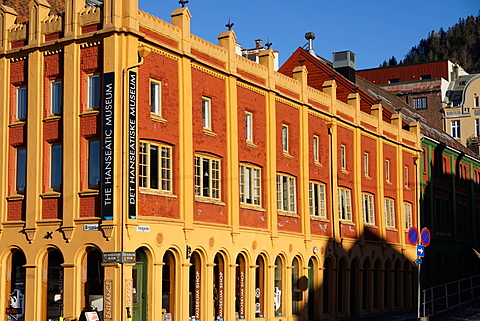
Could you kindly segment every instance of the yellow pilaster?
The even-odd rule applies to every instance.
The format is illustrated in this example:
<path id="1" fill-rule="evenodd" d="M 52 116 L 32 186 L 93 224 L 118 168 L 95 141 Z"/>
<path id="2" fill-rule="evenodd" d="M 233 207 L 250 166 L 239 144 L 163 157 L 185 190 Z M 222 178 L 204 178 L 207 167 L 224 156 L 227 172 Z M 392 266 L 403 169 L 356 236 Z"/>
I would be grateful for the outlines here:
<path id="1" fill-rule="evenodd" d="M 377 160 L 376 164 L 377 178 L 377 189 L 376 193 L 377 199 L 377 206 L 376 211 L 378 214 L 379 221 L 377 224 L 380 233 L 380 237 L 385 244 L 386 236 L 385 222 L 384 211 L 384 190 L 386 182 L 385 181 L 385 171 L 384 148 L 384 139 L 380 138 L 376 140 L 376 148 Z M 382 138 L 383 134 L 383 114 L 382 112 L 383 108 L 381 104 L 376 104 L 371 107 L 372 116 L 376 117 L 378 122 L 377 128 L 377 132 Z"/>
<path id="2" fill-rule="evenodd" d="M 10 111 L 10 97 L 9 92 L 10 68 L 10 64 L 8 59 L 3 56 L 0 60 L 0 99 L 3 103 L 0 112 L 0 141 L 5 143 L 0 144 L 0 181 L 5 183 L 0 185 L 0 199 L 2 200 L 0 203 L 0 222 L 5 222 L 7 217 L 7 202 L 5 201 L 8 194 L 8 176 L 8 163 L 9 147 L 7 143 L 8 141 L 8 126 Z M 2 228 L 0 225 L 0 238 L 1 236 Z"/>
<path id="3" fill-rule="evenodd" d="M 276 134 L 276 110 L 275 93 L 272 91 L 275 89 L 274 72 L 274 56 L 272 50 L 265 50 L 259 53 L 259 63 L 267 68 L 267 85 L 270 89 L 266 95 L 266 166 L 265 171 L 266 193 L 267 197 L 265 204 L 268 222 L 268 227 L 271 232 L 271 238 L 273 243 L 278 237 L 277 214 L 276 174 L 276 143 L 277 139 Z"/>
<path id="4" fill-rule="evenodd" d="M 85 7 L 85 1 L 79 0 L 69 0 L 65 2 L 65 12 L 64 16 L 65 22 L 65 26 L 64 33 L 65 37 L 73 36 L 74 37 L 81 33 L 81 28 L 79 24 L 79 13 L 81 9 Z"/>
<path id="5" fill-rule="evenodd" d="M 103 321 L 109 321 L 126 320 L 125 315 L 125 311 L 122 306 L 123 284 L 124 280 L 121 273 L 121 264 L 117 263 L 103 263 L 104 269 L 104 302 Z"/>
<path id="6" fill-rule="evenodd" d="M 42 304 L 44 304 L 43 300 L 41 299 L 42 295 L 42 272 L 40 268 L 35 264 L 28 264 L 24 266 L 25 268 L 25 291 L 26 289 L 25 298 L 25 309 L 24 320 L 41 320 L 42 312 Z"/>
<path id="7" fill-rule="evenodd" d="M 191 44 L 190 39 L 191 35 L 190 32 L 190 20 L 192 17 L 190 12 L 187 7 L 183 7 L 174 10 L 171 15 L 173 25 L 180 29 L 181 33 L 181 37 L 180 48 L 184 53 L 190 53 Z"/>
<path id="8" fill-rule="evenodd" d="M 49 3 L 45 0 L 32 0 L 29 4 L 30 19 L 29 24 L 28 33 L 29 31 L 28 38 L 28 44 L 40 44 L 43 40 L 42 28 L 42 24 L 43 20 L 47 17 L 50 11 L 50 7 Z"/>
<path id="9" fill-rule="evenodd" d="M 62 295 L 63 295 L 63 315 L 65 319 L 72 319 L 79 316 L 81 312 L 81 300 L 80 295 L 81 291 L 79 282 L 70 282 L 76 279 L 77 271 L 75 263 L 64 263 L 62 264 L 64 280 L 66 280 L 65 284 L 68 285 L 68 289 L 64 288 Z"/>
<path id="10" fill-rule="evenodd" d="M 179 291 L 180 295 L 175 305 L 175 312 L 179 320 L 189 320 L 190 315 L 189 314 L 189 270 L 191 265 L 188 259 L 184 259 L 180 267 L 179 279 L 176 279 L 176 281 L 180 281 L 176 285 Z"/>
<path id="11" fill-rule="evenodd" d="M 396 217 L 397 221 L 396 227 L 398 230 L 400 243 L 404 248 L 405 244 L 404 222 L 405 222 L 403 207 L 403 194 L 405 189 L 404 178 L 403 150 L 401 144 L 396 144 L 396 168 L 395 170 L 397 174 L 396 187 L 396 199 L 395 210 L 397 214 Z M 402 141 L 402 114 L 393 114 L 391 119 L 391 123 L 398 128 L 398 132 L 397 137 L 400 142 Z M 409 168 L 409 170 L 413 170 L 413 168 Z"/>

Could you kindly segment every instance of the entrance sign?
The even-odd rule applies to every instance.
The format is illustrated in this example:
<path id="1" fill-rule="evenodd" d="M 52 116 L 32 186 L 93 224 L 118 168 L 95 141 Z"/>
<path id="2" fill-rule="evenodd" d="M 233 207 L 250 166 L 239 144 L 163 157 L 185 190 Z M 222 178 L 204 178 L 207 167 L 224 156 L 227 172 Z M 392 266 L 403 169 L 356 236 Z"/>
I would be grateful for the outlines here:
<path id="1" fill-rule="evenodd" d="M 103 255 L 103 263 L 135 263 L 136 261 L 136 252 L 104 252 Z"/>
<path id="2" fill-rule="evenodd" d="M 429 230 L 427 228 L 423 228 L 421 232 L 421 242 L 426 248 L 430 243 L 431 239 L 431 235 Z"/>
<path id="3" fill-rule="evenodd" d="M 424 246 L 419 244 L 417 244 L 417 256 L 423 258 L 424 256 Z"/>
<path id="4" fill-rule="evenodd" d="M 413 227 L 411 227 L 408 231 L 408 240 L 411 245 L 413 245 L 417 244 L 419 238 L 419 234 L 417 228 Z"/>

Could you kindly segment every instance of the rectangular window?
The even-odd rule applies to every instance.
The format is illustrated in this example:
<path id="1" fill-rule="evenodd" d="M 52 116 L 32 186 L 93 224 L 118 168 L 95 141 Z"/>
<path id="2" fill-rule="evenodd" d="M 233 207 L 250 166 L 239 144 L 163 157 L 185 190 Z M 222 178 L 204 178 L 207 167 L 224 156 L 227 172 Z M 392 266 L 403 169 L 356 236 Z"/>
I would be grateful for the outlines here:
<path id="1" fill-rule="evenodd" d="M 246 141 L 251 142 L 253 142 L 253 117 L 252 113 L 248 112 L 245 112 L 245 116 L 246 132 Z"/>
<path id="2" fill-rule="evenodd" d="M 362 193 L 362 207 L 363 221 L 364 223 L 373 225 L 375 224 L 374 197 L 372 194 Z"/>
<path id="3" fill-rule="evenodd" d="M 395 228 L 395 216 L 394 201 L 393 199 L 385 198 L 384 207 L 384 213 L 386 226 L 389 228 Z"/>
<path id="4" fill-rule="evenodd" d="M 60 114 L 62 111 L 63 99 L 63 95 L 62 82 L 63 81 L 59 80 L 57 81 L 51 82 L 50 86 L 51 104 L 51 113 L 54 114 Z"/>
<path id="5" fill-rule="evenodd" d="M 427 104 L 427 97 L 421 97 L 417 98 L 413 98 L 414 105 L 414 109 L 426 109 L 428 107 Z"/>
<path id="6" fill-rule="evenodd" d="M 319 163 L 319 137 L 316 135 L 314 135 L 313 138 L 313 154 L 314 162 Z"/>
<path id="7" fill-rule="evenodd" d="M 62 152 L 62 144 L 52 144 L 51 147 L 51 160 L 50 165 L 51 163 L 50 172 L 50 187 L 53 189 L 60 189 L 62 184 L 62 173 L 63 169 Z"/>
<path id="8" fill-rule="evenodd" d="M 405 202 L 404 203 L 404 209 L 405 229 L 409 230 L 408 229 L 413 226 L 412 209 L 412 204 Z"/>
<path id="9" fill-rule="evenodd" d="M 385 180 L 388 182 L 390 182 L 390 165 L 389 160 L 386 160 L 385 163 Z"/>
<path id="10" fill-rule="evenodd" d="M 89 187 L 98 187 L 100 178 L 100 140 L 89 140 L 88 143 L 88 183 Z"/>
<path id="11" fill-rule="evenodd" d="M 405 188 L 408 188 L 409 184 L 409 171 L 408 166 L 405 166 L 404 169 L 404 174 L 403 172 L 404 176 L 403 174 L 404 184 Z"/>
<path id="12" fill-rule="evenodd" d="M 290 176 L 281 174 L 277 174 L 277 210 L 294 213 L 296 212 L 296 181 L 295 177 Z"/>
<path id="13" fill-rule="evenodd" d="M 160 115 L 161 113 L 161 82 L 153 80 L 150 80 L 150 101 L 151 113 L 157 114 Z"/>
<path id="14" fill-rule="evenodd" d="M 363 168 L 364 166 L 364 175 L 365 177 L 369 177 L 369 154 L 370 153 L 366 152 L 364 154 L 363 160 L 364 158 Z"/>
<path id="15" fill-rule="evenodd" d="M 100 79 L 99 75 L 89 75 L 87 79 L 87 108 L 98 108 L 100 104 Z"/>
<path id="16" fill-rule="evenodd" d="M 204 129 L 212 130 L 211 121 L 211 99 L 204 97 L 202 97 L 202 113 L 203 125 Z"/>
<path id="17" fill-rule="evenodd" d="M 150 143 L 140 142 L 139 161 L 139 187 L 156 190 L 169 193 L 172 192 L 172 154 L 170 146 L 161 145 Z"/>
<path id="18" fill-rule="evenodd" d="M 343 145 L 341 145 L 340 155 L 340 159 L 341 169 L 346 171 L 346 147 Z"/>
<path id="19" fill-rule="evenodd" d="M 16 173 L 16 192 L 19 194 L 23 194 L 25 190 L 26 184 L 26 148 L 24 147 L 20 147 L 16 149 L 17 154 Z"/>
<path id="20" fill-rule="evenodd" d="M 480 98 L 477 96 L 475 96 L 474 99 L 474 107 L 480 107 Z"/>
<path id="21" fill-rule="evenodd" d="M 460 120 L 455 120 L 451 121 L 451 134 L 453 138 L 459 138 L 461 137 L 460 130 Z"/>
<path id="22" fill-rule="evenodd" d="M 399 78 L 395 78 L 393 79 L 389 79 L 389 84 L 394 83 L 398 83 L 399 82 Z"/>
<path id="23" fill-rule="evenodd" d="M 478 137 L 480 137 L 480 119 L 475 119 L 475 135 Z"/>
<path id="24" fill-rule="evenodd" d="M 16 89 L 16 118 L 20 120 L 22 120 L 26 119 L 27 115 L 27 88 L 25 87 L 19 87 L 17 88 Z"/>
<path id="25" fill-rule="evenodd" d="M 309 182 L 309 201 L 310 215 L 317 217 L 326 218 L 326 203 L 325 186 L 326 185 L 314 182 Z"/>
<path id="26" fill-rule="evenodd" d="M 247 165 L 240 165 L 240 202 L 244 204 L 248 204 L 253 205 L 260 206 L 261 194 L 261 175 L 260 168 Z"/>
<path id="27" fill-rule="evenodd" d="M 338 191 L 338 211 L 339 219 L 341 220 L 352 221 L 352 217 L 351 198 L 351 193 L 350 189 L 338 188 L 337 193 Z"/>
<path id="28" fill-rule="evenodd" d="M 431 79 L 431 75 L 421 75 L 420 78 L 420 80 L 426 80 Z"/>
<path id="29" fill-rule="evenodd" d="M 289 129 L 287 125 L 282 125 L 282 145 L 283 151 L 284 153 L 288 153 L 289 149 L 289 133 L 288 131 Z"/>
<path id="30" fill-rule="evenodd" d="M 195 195 L 197 196 L 220 200 L 220 160 L 204 156 L 195 156 Z"/>

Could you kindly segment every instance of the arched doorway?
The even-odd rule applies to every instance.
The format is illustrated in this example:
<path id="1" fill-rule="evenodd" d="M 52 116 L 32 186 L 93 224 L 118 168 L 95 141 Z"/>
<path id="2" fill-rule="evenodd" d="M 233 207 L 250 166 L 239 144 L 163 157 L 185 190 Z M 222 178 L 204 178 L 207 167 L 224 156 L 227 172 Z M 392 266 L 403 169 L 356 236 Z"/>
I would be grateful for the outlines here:
<path id="1" fill-rule="evenodd" d="M 283 262 L 281 257 L 278 255 L 275 261 L 274 280 L 274 313 L 275 317 L 283 316 L 283 298 L 282 294 L 284 290 L 283 287 Z"/>
<path id="2" fill-rule="evenodd" d="M 214 303 L 214 320 L 224 320 L 224 312 L 225 306 L 224 302 L 225 298 L 225 263 L 223 257 L 220 253 L 217 253 L 214 260 L 214 291 L 213 295 Z"/>
<path id="3" fill-rule="evenodd" d="M 132 304 L 133 314 L 133 321 L 144 321 L 148 320 L 148 313 L 147 308 L 148 304 L 148 296 L 147 298 L 148 288 L 147 286 L 148 282 L 148 258 L 146 252 L 141 248 L 136 250 L 136 262 L 132 269 L 132 295 L 133 300 Z"/>
<path id="4" fill-rule="evenodd" d="M 246 298 L 246 262 L 245 258 L 243 254 L 239 254 L 236 260 L 235 283 L 236 288 L 235 289 L 235 315 L 236 319 L 245 319 L 246 313 L 246 306 L 245 302 Z"/>
<path id="5" fill-rule="evenodd" d="M 264 318 L 265 300 L 265 261 L 263 256 L 259 255 L 256 260 L 255 279 L 255 317 L 260 318 Z"/>
<path id="6" fill-rule="evenodd" d="M 189 282 L 189 316 L 195 320 L 201 320 L 201 294 L 202 276 L 202 272 L 201 259 L 199 253 L 195 251 L 192 255 L 190 259 Z"/>
<path id="7" fill-rule="evenodd" d="M 308 303 L 307 301 L 308 307 L 308 320 L 313 321 L 318 319 L 317 315 L 318 313 L 318 306 L 317 301 L 319 296 L 318 293 L 318 286 L 316 281 L 316 277 L 317 265 L 316 261 L 313 257 L 309 259 L 308 266 Z"/>
<path id="8" fill-rule="evenodd" d="M 360 286 L 359 277 L 359 264 L 357 259 L 354 259 L 351 264 L 350 275 L 350 313 L 352 317 L 356 317 L 359 316 L 359 303 L 358 301 L 360 297 L 360 291 L 359 293 Z M 365 295 L 364 291 L 362 295 Z"/>
<path id="9" fill-rule="evenodd" d="M 103 319 L 103 290 L 104 272 L 104 268 L 102 265 L 102 254 L 98 249 L 91 247 L 86 250 L 87 252 L 82 262 L 82 281 L 83 285 L 82 289 L 83 293 L 83 304 L 82 308 L 93 306 L 97 309 L 102 317 Z"/>
<path id="10" fill-rule="evenodd" d="M 162 278 L 162 307 L 165 311 L 165 317 L 174 320 L 174 310 L 176 287 L 175 281 L 176 269 L 176 265 L 174 253 L 169 250 L 167 250 L 163 257 Z"/>
<path id="11" fill-rule="evenodd" d="M 8 300 L 7 307 L 8 320 L 24 321 L 25 301 L 25 280 L 26 270 L 24 266 L 26 263 L 25 255 L 20 250 L 14 249 L 11 252 L 10 269 L 10 273 L 7 274 L 7 282 L 6 287 Z"/>
<path id="12" fill-rule="evenodd" d="M 333 262 L 331 258 L 326 258 L 324 263 L 323 278 L 322 289 L 323 287 L 323 314 L 330 315 L 332 314 L 333 308 L 334 300 L 333 300 L 335 292 L 333 286 L 334 284 L 333 279 L 334 277 Z"/>
<path id="13" fill-rule="evenodd" d="M 300 265 L 298 259 L 295 257 L 292 262 L 292 273 L 291 277 L 292 283 L 292 315 L 298 315 L 300 314 L 299 307 L 299 303 L 301 300 L 302 291 L 299 289 L 300 269 Z"/>
<path id="14" fill-rule="evenodd" d="M 54 321 L 58 321 L 63 315 L 63 293 L 64 277 L 62 264 L 64 263 L 63 255 L 56 249 L 50 249 L 45 257 L 43 267 L 44 265 L 43 282 L 43 294 L 45 305 L 44 316 L 43 320 Z"/>

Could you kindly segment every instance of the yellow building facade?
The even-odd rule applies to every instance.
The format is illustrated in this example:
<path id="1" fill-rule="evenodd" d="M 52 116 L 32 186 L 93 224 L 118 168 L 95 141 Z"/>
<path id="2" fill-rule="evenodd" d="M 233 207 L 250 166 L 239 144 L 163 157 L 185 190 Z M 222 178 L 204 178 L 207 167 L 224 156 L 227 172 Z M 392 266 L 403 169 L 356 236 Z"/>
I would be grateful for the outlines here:
<path id="1" fill-rule="evenodd" d="M 210 320 L 330 320 L 415 310 L 416 302 L 416 250 L 407 240 L 408 227 L 418 225 L 420 132 L 417 122 L 406 124 L 400 115 L 384 110 L 381 104 L 374 104 L 367 113 L 361 110 L 361 94 L 352 92 L 344 102 L 336 98 L 345 91 L 334 79 L 323 83 L 323 91 L 307 86 L 309 69 L 299 64 L 290 78 L 274 71 L 274 56 L 271 50 L 261 51 L 258 64 L 236 55 L 236 34 L 231 30 L 220 33 L 217 46 L 190 33 L 191 12 L 185 7 L 173 11 L 171 24 L 139 10 L 137 1 L 105 0 L 101 7 L 87 6 L 82 2 L 66 0 L 64 15 L 50 15 L 50 4 L 43 0 L 32 0 L 29 4 L 29 24 L 16 24 L 17 11 L 4 5 L 0 9 L 0 98 L 4 102 L 0 116 L 0 200 L 0 299 L 5 309 L 4 320 L 79 320 L 84 308 L 93 305 L 104 320 Z"/>

